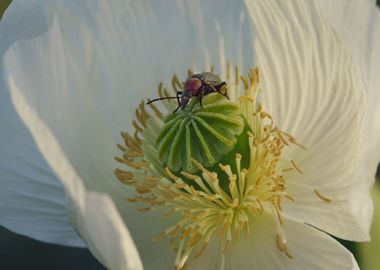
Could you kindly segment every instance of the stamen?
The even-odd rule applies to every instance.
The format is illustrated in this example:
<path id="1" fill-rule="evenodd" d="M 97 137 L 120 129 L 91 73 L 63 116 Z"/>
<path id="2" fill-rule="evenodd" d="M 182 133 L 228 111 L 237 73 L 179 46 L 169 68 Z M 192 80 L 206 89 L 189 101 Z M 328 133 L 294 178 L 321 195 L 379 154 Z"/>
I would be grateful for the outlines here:
<path id="1" fill-rule="evenodd" d="M 240 96 L 240 99 L 245 99 L 251 102 L 252 104 L 254 101 L 254 99 L 252 97 L 248 96 Z"/>
<path id="2" fill-rule="evenodd" d="M 133 177 L 133 173 L 125 171 L 119 169 L 115 169 L 114 173 L 115 175 L 121 182 L 125 184 L 129 184 L 129 185 L 134 183 L 134 181 L 132 180 L 134 176 Z"/>
<path id="3" fill-rule="evenodd" d="M 147 128 L 146 121 L 150 116 L 146 111 L 145 108 L 145 103 L 143 102 L 141 103 L 140 104 L 139 109 L 136 109 L 135 112 L 136 118 L 138 121 L 144 128 L 145 129 Z"/>
<path id="4" fill-rule="evenodd" d="M 129 170 L 116 169 L 114 173 L 121 183 L 131 186 L 135 189 L 135 197 L 129 198 L 127 202 L 142 204 L 137 210 L 143 212 L 153 211 L 158 208 L 166 208 L 164 218 L 179 216 L 178 222 L 153 238 L 155 242 L 167 236 L 176 254 L 174 264 L 177 269 L 184 269 L 189 261 L 203 254 L 212 238 L 219 238 L 222 242 L 220 254 L 222 258 L 239 239 L 241 234 L 245 232 L 248 238 L 251 232 L 252 219 L 266 215 L 269 210 L 276 224 L 276 243 L 279 250 L 288 258 L 292 258 L 288 248 L 283 230 L 282 201 L 286 199 L 295 202 L 294 198 L 289 194 L 286 187 L 288 172 L 295 170 L 302 174 L 301 168 L 292 160 L 283 156 L 284 149 L 295 145 L 305 149 L 295 138 L 274 126 L 274 119 L 263 107 L 257 98 L 261 91 L 259 84 L 259 68 L 250 69 L 248 76 L 240 76 L 238 67 L 235 68 L 235 81 L 231 82 L 231 66 L 228 61 L 225 73 L 227 77 L 226 91 L 237 103 L 223 99 L 221 105 L 224 111 L 235 108 L 239 115 L 245 118 L 238 119 L 230 113 L 222 117 L 215 112 L 216 103 L 207 103 L 194 115 L 189 111 L 173 113 L 174 100 L 162 100 L 163 107 L 151 103 L 149 112 L 142 102 L 136 111 L 136 119 L 132 123 L 135 129 L 134 136 L 122 132 L 124 144 L 116 146 L 122 151 L 121 157 L 115 157 L 116 161 L 133 169 Z M 167 139 L 159 146 L 164 148 L 176 142 L 185 150 L 168 152 L 166 162 L 160 155 L 157 131 L 165 125 L 168 121 L 173 121 L 173 129 L 163 130 L 174 134 L 171 140 Z M 215 145 L 209 141 L 211 136 L 213 140 L 231 148 L 219 158 L 214 158 Z M 242 124 L 240 131 L 230 139 L 226 138 L 223 133 L 228 128 Z M 181 91 L 183 86 L 178 77 L 174 74 L 171 81 L 171 87 L 174 92 Z M 169 93 L 160 82 L 157 89 L 159 98 L 169 97 Z M 181 155 L 187 162 L 173 169 L 173 165 Z M 313 192 L 323 201 L 328 203 L 332 200 L 322 195 L 317 189 Z M 191 115 L 190 122 L 182 124 L 173 120 L 182 120 Z M 234 148 L 238 139 L 247 146 Z M 192 148 L 194 142 L 201 145 L 197 148 Z M 188 76 L 193 75 L 193 71 L 189 69 Z M 205 118 L 215 120 L 206 123 Z M 201 152 L 204 159 L 198 160 Z M 222 125 L 222 129 L 216 129 L 218 125 Z M 224 260 L 219 267 L 224 268 Z M 215 70 L 211 65 L 211 73 Z"/>
<path id="5" fill-rule="evenodd" d="M 282 133 L 277 131 L 277 133 L 282 142 L 287 146 L 289 146 L 289 144 L 284 138 L 281 134 Z"/>
<path id="6" fill-rule="evenodd" d="M 170 97 L 170 95 L 167 89 L 165 87 L 163 91 L 164 93 L 165 98 L 166 97 Z"/>
<path id="7" fill-rule="evenodd" d="M 306 147 L 296 141 L 296 139 L 291 135 L 281 130 L 278 130 L 280 133 L 288 137 L 288 139 L 292 144 L 296 145 L 301 148 L 301 149 L 306 150 Z"/>
<path id="8" fill-rule="evenodd" d="M 244 89 L 248 89 L 249 88 L 249 84 L 247 79 L 245 77 L 241 76 L 240 77 L 240 78 L 244 85 Z"/>
<path id="9" fill-rule="evenodd" d="M 183 87 L 182 83 L 179 82 L 178 77 L 174 74 L 172 78 L 172 87 L 175 92 L 181 91 L 183 88 Z"/>
<path id="10" fill-rule="evenodd" d="M 117 144 L 117 147 L 123 152 L 124 152 L 128 149 L 123 146 L 119 144 Z"/>
<path id="11" fill-rule="evenodd" d="M 240 78 L 238 66 L 236 66 L 235 69 L 235 84 L 238 86 L 240 83 Z"/>
<path id="12" fill-rule="evenodd" d="M 224 270 L 225 268 L 225 256 L 223 253 L 221 256 L 221 261 L 219 270 Z"/>
<path id="13" fill-rule="evenodd" d="M 164 231 L 162 232 L 158 235 L 152 238 L 153 241 L 159 241 L 163 239 L 166 235 L 166 234 Z"/>
<path id="14" fill-rule="evenodd" d="M 183 269 L 184 266 L 189 256 L 192 251 L 192 248 L 189 248 L 186 252 L 182 257 L 180 260 L 178 267 L 178 269 Z"/>
<path id="15" fill-rule="evenodd" d="M 206 242 L 204 242 L 202 247 L 200 251 L 195 255 L 195 258 L 197 258 L 201 256 L 204 252 L 206 249 L 208 245 L 208 243 Z"/>
<path id="16" fill-rule="evenodd" d="M 158 94 L 160 98 L 164 98 L 163 89 L 163 84 L 161 81 L 158 86 Z"/>
<path id="17" fill-rule="evenodd" d="M 316 189 L 315 188 L 314 192 L 321 200 L 327 203 L 331 203 L 332 201 L 331 199 L 323 195 Z"/>
<path id="18" fill-rule="evenodd" d="M 132 123 L 134 127 L 138 132 L 142 132 L 144 129 L 139 126 L 135 120 L 133 120 Z"/>
<path id="19" fill-rule="evenodd" d="M 288 246 L 286 243 L 284 246 L 284 250 L 283 250 L 285 254 L 289 259 L 293 259 L 293 256 L 289 253 Z"/>
<path id="20" fill-rule="evenodd" d="M 276 237 L 276 242 L 278 249 L 282 252 L 284 251 L 283 247 L 283 243 L 284 244 L 280 235 L 281 234 L 277 234 Z"/>
<path id="21" fill-rule="evenodd" d="M 287 168 L 280 170 L 285 173 L 291 171 L 295 169 L 292 167 L 288 168 Z"/>
<path id="22" fill-rule="evenodd" d="M 149 105 L 154 112 L 157 117 L 162 120 L 164 119 L 164 117 L 160 110 L 156 107 L 154 103 L 149 103 Z M 150 99 L 148 99 L 148 102 L 152 100 Z"/>
<path id="23" fill-rule="evenodd" d="M 296 170 L 301 174 L 303 174 L 302 170 L 298 167 L 294 160 L 290 160 L 290 161 Z"/>
<path id="24" fill-rule="evenodd" d="M 306 147 L 299 143 L 294 139 L 291 137 L 290 136 L 289 140 L 291 143 L 299 147 L 304 150 L 306 150 Z"/>
<path id="25" fill-rule="evenodd" d="M 231 66 L 229 60 L 227 63 L 227 71 L 226 78 L 227 76 L 227 81 L 230 81 L 231 79 Z"/>
<path id="26" fill-rule="evenodd" d="M 178 248 L 177 254 L 175 260 L 175 266 L 178 268 L 176 268 L 177 270 L 181 268 L 179 265 L 181 257 L 182 250 L 184 245 L 184 240 L 182 240 L 184 239 L 180 240 L 180 244 Z"/>
<path id="27" fill-rule="evenodd" d="M 178 180 L 179 178 L 172 173 L 168 167 L 165 167 L 165 171 L 168 177 L 174 181 Z"/>
<path id="28" fill-rule="evenodd" d="M 140 212 L 146 212 L 151 210 L 151 207 L 146 207 L 144 208 L 138 208 L 136 209 Z"/>
<path id="29" fill-rule="evenodd" d="M 277 234 L 276 238 L 276 242 L 278 249 L 286 255 L 289 259 L 293 259 L 293 257 L 289 252 L 288 247 L 286 243 L 286 240 L 279 235 L 281 234 Z"/>
<path id="30" fill-rule="evenodd" d="M 288 199 L 293 202 L 295 202 L 295 199 L 290 196 L 291 195 L 286 194 L 284 197 Z"/>

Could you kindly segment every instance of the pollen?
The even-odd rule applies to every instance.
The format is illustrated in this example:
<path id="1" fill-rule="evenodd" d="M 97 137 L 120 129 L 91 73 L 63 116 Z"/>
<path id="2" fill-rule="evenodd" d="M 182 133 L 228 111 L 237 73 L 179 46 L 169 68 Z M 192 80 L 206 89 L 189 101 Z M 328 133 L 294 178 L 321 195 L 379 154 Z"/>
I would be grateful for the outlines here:
<path id="1" fill-rule="evenodd" d="M 188 118 L 189 111 L 172 113 L 177 106 L 177 99 L 171 99 L 169 91 L 160 83 L 158 87 L 158 97 L 165 98 L 159 103 L 150 103 L 148 108 L 143 101 L 136 110 L 136 119 L 132 124 L 135 128 L 135 134 L 121 133 L 125 145 L 117 145 L 123 154 L 115 159 L 126 168 L 114 170 L 120 182 L 134 189 L 135 196 L 128 199 L 128 203 L 144 203 L 135 208 L 144 215 L 159 208 L 167 209 L 164 219 L 174 215 L 179 217 L 178 222 L 158 233 L 155 242 L 165 237 L 170 239 L 176 256 L 174 263 L 176 269 L 183 269 L 189 260 L 201 256 L 213 238 L 220 238 L 223 244 L 222 255 L 226 253 L 240 238 L 251 233 L 252 220 L 261 216 L 265 212 L 271 213 L 275 221 L 277 234 L 273 236 L 278 248 L 288 259 L 292 259 L 291 249 L 287 245 L 283 229 L 282 204 L 284 200 L 296 202 L 287 190 L 287 175 L 292 171 L 299 174 L 304 172 L 294 159 L 287 160 L 283 155 L 284 149 L 291 147 L 306 148 L 293 137 L 275 126 L 273 117 L 265 109 L 258 96 L 261 92 L 258 68 L 251 69 L 247 76 L 241 76 L 236 66 L 235 76 L 231 76 L 230 64 L 228 64 L 226 74 L 227 80 L 226 85 L 229 101 L 222 97 L 222 103 L 213 106 L 212 102 L 218 100 L 220 93 L 210 93 L 208 101 L 204 102 L 204 107 L 198 106 L 194 118 Z M 201 115 L 231 125 L 246 124 L 244 128 L 239 127 L 239 133 L 229 133 L 228 129 L 216 129 L 210 120 L 207 125 L 200 120 Z M 160 151 L 178 138 L 182 139 L 184 150 L 168 153 L 168 163 L 160 159 Z M 176 132 L 183 130 L 183 137 L 173 131 L 171 139 L 162 144 L 157 132 L 165 127 L 165 120 L 175 127 Z M 230 108 L 238 111 L 244 121 L 217 115 L 217 106 L 221 106 L 226 110 Z M 234 142 L 235 147 L 230 147 L 221 155 L 213 155 L 215 141 L 226 143 Z M 203 125 L 196 136 L 202 136 L 204 140 L 191 139 L 190 128 L 194 120 Z M 174 94 L 183 91 L 184 85 L 175 74 L 170 82 Z M 200 151 L 210 152 L 205 157 L 213 156 L 216 162 L 205 162 Z M 214 137 L 203 136 L 207 128 L 217 131 Z M 325 202 L 332 201 L 316 190 L 315 195 Z M 186 165 L 170 165 L 183 158 Z M 195 72 L 188 70 L 189 76 Z M 234 136 L 224 138 L 225 134 Z"/>

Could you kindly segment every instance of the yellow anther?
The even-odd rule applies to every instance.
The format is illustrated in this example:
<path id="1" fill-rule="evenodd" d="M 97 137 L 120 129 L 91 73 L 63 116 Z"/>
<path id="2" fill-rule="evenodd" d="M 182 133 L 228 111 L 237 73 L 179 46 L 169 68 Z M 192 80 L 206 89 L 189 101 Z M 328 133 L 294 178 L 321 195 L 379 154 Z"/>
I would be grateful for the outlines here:
<path id="1" fill-rule="evenodd" d="M 164 97 L 163 90 L 163 84 L 161 81 L 158 85 L 158 94 L 160 98 L 163 98 Z"/>
<path id="2" fill-rule="evenodd" d="M 331 203 L 332 201 L 331 199 L 323 195 L 316 189 L 315 188 L 314 192 L 321 200 L 327 203 Z"/>
<path id="3" fill-rule="evenodd" d="M 235 68 L 235 84 L 238 85 L 240 84 L 240 80 L 239 69 L 237 65 Z"/>
<path id="4" fill-rule="evenodd" d="M 178 77 L 174 74 L 172 78 L 172 88 L 173 88 L 175 92 L 181 91 L 183 88 L 183 87 L 182 83 L 179 82 Z"/>
<path id="5" fill-rule="evenodd" d="M 294 160 L 290 160 L 295 169 L 301 174 L 303 174 L 302 170 L 300 168 L 295 162 Z"/>
<path id="6" fill-rule="evenodd" d="M 249 85 L 248 81 L 245 77 L 241 76 L 240 77 L 240 78 L 243 83 L 245 89 L 249 89 Z"/>
<path id="7" fill-rule="evenodd" d="M 165 171 L 168 177 L 173 180 L 175 181 L 179 178 L 177 176 L 172 173 L 168 167 L 165 167 Z"/>

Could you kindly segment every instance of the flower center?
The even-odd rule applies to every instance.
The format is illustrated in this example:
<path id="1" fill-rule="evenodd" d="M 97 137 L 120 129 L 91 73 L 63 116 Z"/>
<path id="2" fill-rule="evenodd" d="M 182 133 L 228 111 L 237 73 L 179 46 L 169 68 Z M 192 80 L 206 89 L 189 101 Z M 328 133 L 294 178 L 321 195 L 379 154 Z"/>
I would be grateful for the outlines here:
<path id="1" fill-rule="evenodd" d="M 117 161 L 127 166 L 128 170 L 115 169 L 115 174 L 121 182 L 134 187 L 137 196 L 129 199 L 130 202 L 145 203 L 146 207 L 137 209 L 142 212 L 163 208 L 169 209 L 166 216 L 178 216 L 178 222 L 164 230 L 154 241 L 166 237 L 171 238 L 176 255 L 175 265 L 178 269 L 182 268 L 191 257 L 195 258 L 201 255 L 212 238 L 219 237 L 224 243 L 223 255 L 243 234 L 250 234 L 250 221 L 267 211 L 272 212 L 278 225 L 277 246 L 287 257 L 291 258 L 282 229 L 282 200 L 295 201 L 286 191 L 286 176 L 289 171 L 303 173 L 294 160 L 284 158 L 283 150 L 293 145 L 303 148 L 293 137 L 276 127 L 270 114 L 265 111 L 257 98 L 260 92 L 258 68 L 252 69 L 247 77 L 240 77 L 236 67 L 234 83 L 229 76 L 230 69 L 228 64 L 226 85 L 216 80 L 212 81 L 205 73 L 204 88 L 192 89 L 190 102 L 181 110 L 175 111 L 186 89 L 174 74 L 172 81 L 172 87 L 176 98 L 172 98 L 167 90 L 160 84 L 157 91 L 162 102 L 149 104 L 150 112 L 142 102 L 136 111 L 135 132 L 133 136 L 127 133 L 122 133 L 125 145 L 117 145 L 124 154 Z M 197 94 L 203 90 L 203 95 Z M 222 85 L 219 89 L 215 85 Z M 190 70 L 189 77 L 193 74 Z"/>

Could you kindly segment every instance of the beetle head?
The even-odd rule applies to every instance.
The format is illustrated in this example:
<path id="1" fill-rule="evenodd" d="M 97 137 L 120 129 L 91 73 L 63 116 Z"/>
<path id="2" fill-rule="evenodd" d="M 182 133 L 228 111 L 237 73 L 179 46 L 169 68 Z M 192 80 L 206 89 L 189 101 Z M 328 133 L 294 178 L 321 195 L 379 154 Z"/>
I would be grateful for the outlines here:
<path id="1" fill-rule="evenodd" d="M 185 110 L 184 109 L 189 102 L 191 97 L 192 97 L 191 92 L 188 91 L 184 91 L 184 92 L 181 97 L 180 102 L 180 106 L 181 110 Z"/>

